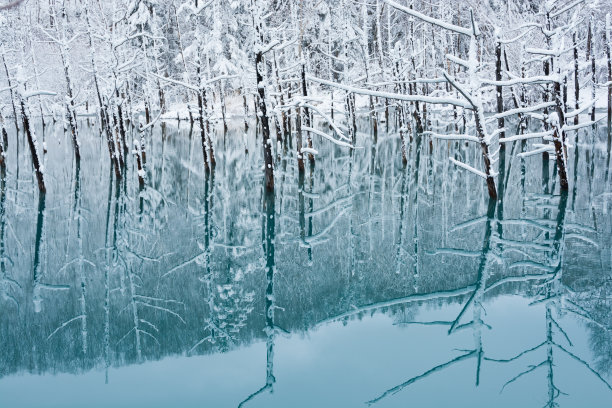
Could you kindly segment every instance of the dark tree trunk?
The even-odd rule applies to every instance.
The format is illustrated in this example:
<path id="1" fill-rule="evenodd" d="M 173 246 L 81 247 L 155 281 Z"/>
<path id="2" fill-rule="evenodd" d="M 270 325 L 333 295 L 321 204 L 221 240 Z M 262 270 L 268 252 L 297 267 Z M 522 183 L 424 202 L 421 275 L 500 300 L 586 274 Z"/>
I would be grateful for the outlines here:
<path id="1" fill-rule="evenodd" d="M 475 123 L 476 129 L 481 147 L 483 159 L 485 167 L 486 179 L 488 190 L 489 195 L 491 199 L 496 200 L 497 198 L 497 192 L 494 178 L 491 172 L 491 165 L 489 153 L 489 147 L 485 140 L 485 136 L 484 125 L 480 119 L 480 115 L 479 112 L 475 112 L 474 115 L 475 119 Z"/>
<path id="2" fill-rule="evenodd" d="M 15 102 L 15 98 L 12 86 L 13 86 L 12 83 L 9 70 L 7 65 L 6 62 L 4 52 L 2 55 L 2 61 L 4 66 L 5 72 L 7 79 L 7 83 L 8 81 L 10 95 L 14 119 L 15 126 L 17 131 L 19 130 L 18 121 L 18 117 L 17 110 Z M 5 146 L 5 150 L 7 147 L 9 146 Z"/>
<path id="3" fill-rule="evenodd" d="M 256 78 L 258 94 L 258 103 L 259 113 L 262 131 L 262 139 L 264 153 L 265 175 L 265 186 L 267 191 L 270 192 L 274 190 L 274 179 L 273 160 L 270 142 L 270 137 L 269 120 L 267 115 L 267 111 L 265 99 L 265 90 L 263 80 L 263 75 L 261 71 L 263 68 L 263 53 L 258 51 L 255 58 Z"/>
<path id="4" fill-rule="evenodd" d="M 608 139 L 608 155 L 610 155 L 611 148 L 612 142 L 612 69 L 611 46 L 610 44 L 612 40 L 610 37 L 612 33 L 611 34 L 612 26 L 611 28 L 610 14 L 606 14 L 606 26 L 604 32 L 604 42 L 606 51 L 607 65 L 608 75 L 607 80 L 608 84 L 607 109 L 607 117 Z"/>
<path id="5" fill-rule="evenodd" d="M 200 127 L 201 141 L 202 150 L 203 154 L 203 158 L 206 171 L 210 170 L 207 154 L 205 129 L 204 118 L 204 114 L 205 114 L 204 110 L 203 99 L 203 90 L 199 90 L 198 93 L 199 122 Z"/>
<path id="6" fill-rule="evenodd" d="M 496 81 L 502 81 L 502 47 L 500 41 L 496 45 Z M 503 95 L 503 89 L 501 85 L 497 85 L 496 88 L 496 93 L 497 111 L 500 115 L 504 110 Z M 498 120 L 498 129 L 503 129 L 505 125 L 504 117 L 500 117 Z M 505 143 L 500 143 L 500 150 L 505 150 Z M 500 132 L 499 138 L 505 138 L 505 132 Z"/>
<path id="7" fill-rule="evenodd" d="M 296 143 L 297 151 L 298 169 L 300 174 L 303 174 L 305 169 L 302 151 L 302 142 L 303 144 L 302 135 L 302 117 L 301 108 L 297 107 L 296 110 Z"/>
<path id="8" fill-rule="evenodd" d="M 36 146 L 30 125 L 29 117 L 28 117 L 26 109 L 25 102 L 21 100 L 21 111 L 24 130 L 25 131 L 32 158 L 33 164 L 35 169 L 39 190 L 43 195 L 46 191 L 44 180 L 44 176 L 42 171 Z"/>
<path id="9" fill-rule="evenodd" d="M 572 37 L 574 49 L 573 51 L 574 65 L 574 87 L 575 109 L 579 109 L 580 86 L 579 83 L 579 72 L 578 53 L 578 49 L 576 41 L 576 34 L 574 33 Z M 575 125 L 579 124 L 579 115 L 574 116 L 574 123 Z"/>
<path id="10" fill-rule="evenodd" d="M 206 114 L 204 121 L 205 127 L 205 134 L 207 143 L 209 150 L 210 165 L 213 169 L 216 165 L 216 161 L 214 153 L 214 148 L 212 142 L 211 136 L 210 123 L 208 115 L 208 101 L 205 87 L 202 90 L 203 105 L 203 109 Z"/>
<path id="11" fill-rule="evenodd" d="M 593 24 L 591 19 L 588 26 L 587 43 L 587 63 L 590 59 L 591 67 L 591 80 L 593 92 L 593 100 L 595 96 L 595 86 L 596 80 L 595 73 L 596 75 L 595 55 L 595 51 L 593 47 Z M 591 121 L 595 121 L 595 104 L 591 109 Z"/>
<path id="12" fill-rule="evenodd" d="M 561 85 L 558 81 L 554 83 L 555 107 L 558 117 L 558 122 L 553 125 L 553 141 L 555 149 L 557 167 L 560 180 L 560 188 L 565 191 L 568 190 L 568 183 L 566 167 L 567 155 L 565 144 L 566 140 L 565 132 L 563 130 L 563 126 L 565 122 L 565 117 L 561 95 Z"/>
<path id="13" fill-rule="evenodd" d="M 303 63 L 302 68 L 301 78 L 302 94 L 306 98 L 308 95 L 306 82 L 305 71 L 305 66 Z M 304 107 L 304 123 L 307 127 L 311 127 L 310 113 L 309 109 L 306 107 Z M 312 138 L 310 132 L 308 132 L 307 140 L 308 148 L 312 149 L 313 147 Z M 313 165 L 315 161 L 314 155 L 311 153 L 309 153 L 308 156 L 310 164 Z"/>

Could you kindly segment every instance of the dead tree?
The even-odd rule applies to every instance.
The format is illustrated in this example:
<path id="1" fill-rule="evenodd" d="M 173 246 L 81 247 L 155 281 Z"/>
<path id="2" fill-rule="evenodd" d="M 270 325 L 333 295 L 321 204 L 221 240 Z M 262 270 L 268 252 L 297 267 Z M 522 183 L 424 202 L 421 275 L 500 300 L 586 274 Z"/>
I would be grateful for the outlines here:
<path id="1" fill-rule="evenodd" d="M 607 86 L 608 90 L 607 99 L 607 117 L 608 139 L 608 154 L 609 156 L 612 144 L 612 59 L 611 55 L 612 31 L 612 24 L 609 12 L 606 16 L 606 20 L 604 34 L 604 42 L 606 53 L 608 77 L 607 78 Z"/>
<path id="2" fill-rule="evenodd" d="M 265 177 L 265 186 L 267 191 L 274 191 L 274 177 L 273 158 L 271 148 L 271 144 L 269 124 L 269 119 L 267 113 L 265 87 L 263 77 L 264 63 L 262 49 L 256 52 L 255 60 L 256 80 L 258 95 L 258 116 L 260 120 L 262 128 L 262 139 L 264 155 Z"/>
<path id="3" fill-rule="evenodd" d="M 66 83 L 66 119 L 68 123 L 72 137 L 72 142 L 76 160 L 80 162 L 80 143 L 78 139 L 78 135 L 77 118 L 74 99 L 75 97 L 70 72 L 70 63 L 69 58 L 71 50 L 69 45 L 78 38 L 78 35 L 71 38 L 67 39 L 65 35 L 65 27 L 63 32 L 60 37 L 59 27 L 56 23 L 55 30 L 56 38 L 44 29 L 42 31 L 52 42 L 56 43 L 59 49 Z"/>
<path id="4" fill-rule="evenodd" d="M 19 116 L 17 112 L 16 102 L 15 95 L 13 90 L 14 86 L 12 82 L 10 72 L 8 66 L 6 62 L 6 52 L 3 44 L 2 49 L 1 57 L 2 55 L 2 61 L 7 79 L 13 113 L 13 117 L 16 129 L 18 132 L 19 128 L 18 121 Z"/>
<path id="5" fill-rule="evenodd" d="M 264 80 L 265 67 L 264 54 L 269 51 L 278 44 L 278 41 L 273 41 L 268 44 L 265 43 L 264 21 L 263 6 L 258 0 L 251 0 L 252 14 L 252 20 L 256 35 L 257 41 L 254 61 L 255 65 L 257 96 L 257 117 L 261 124 L 264 159 L 265 189 L 270 192 L 274 190 L 274 168 L 272 150 L 270 135 L 269 119 L 267 111 L 266 98 L 266 84 Z"/>
<path id="6" fill-rule="evenodd" d="M 39 190 L 43 195 L 46 191 L 46 188 L 44 180 L 44 168 L 39 156 L 38 149 L 39 151 L 39 144 L 34 130 L 31 124 L 29 110 L 27 106 L 27 99 L 28 95 L 24 95 L 19 89 L 17 95 L 21 111 L 21 118 L 23 126 L 23 129 L 27 139 L 38 184 Z M 30 96 L 34 96 L 31 92 Z"/>

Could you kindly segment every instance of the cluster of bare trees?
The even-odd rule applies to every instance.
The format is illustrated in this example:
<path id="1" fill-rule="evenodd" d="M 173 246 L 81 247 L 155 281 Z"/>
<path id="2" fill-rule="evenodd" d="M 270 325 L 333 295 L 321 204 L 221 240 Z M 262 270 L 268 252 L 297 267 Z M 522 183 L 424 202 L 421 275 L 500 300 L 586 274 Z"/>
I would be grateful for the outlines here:
<path id="1" fill-rule="evenodd" d="M 525 153 L 556 159 L 561 189 L 568 189 L 567 151 L 571 137 L 580 128 L 596 125 L 595 104 L 607 89 L 608 123 L 612 114 L 612 68 L 610 60 L 610 6 L 587 7 L 584 0 L 490 2 L 474 10 L 437 2 L 389 0 L 330 0 L 313 3 L 302 1 L 244 0 L 239 2 L 184 0 L 161 2 L 156 0 L 64 1 L 42 3 L 18 2 L 2 7 L 6 24 L 2 50 L 5 79 L 3 116 L 12 118 L 16 129 L 27 139 L 40 190 L 45 192 L 44 143 L 38 140 L 32 118 L 40 116 L 60 120 L 70 137 L 76 162 L 80 160 L 79 114 L 95 114 L 101 135 L 106 141 L 115 176 L 121 178 L 132 155 L 141 187 L 147 182 L 147 151 L 153 125 L 162 118 L 186 119 L 199 127 L 204 165 L 209 170 L 216 165 L 212 127 L 219 120 L 227 130 L 228 110 L 240 99 L 247 129 L 252 99 L 256 124 L 262 135 L 266 189 L 274 190 L 274 151 L 287 152 L 287 144 L 293 147 L 299 170 L 304 172 L 304 156 L 314 166 L 318 143 L 325 140 L 352 150 L 358 145 L 357 118 L 367 118 L 375 142 L 381 127 L 394 123 L 400 138 L 399 153 L 405 166 L 408 151 L 416 135 L 477 144 L 482 152 L 480 163 L 467 163 L 451 157 L 452 163 L 485 179 L 491 199 L 498 196 L 495 178 L 506 144 L 532 139 L 534 150 Z M 588 113 L 590 120 L 579 122 L 582 113 Z M 45 71 L 57 70 L 55 77 Z"/>

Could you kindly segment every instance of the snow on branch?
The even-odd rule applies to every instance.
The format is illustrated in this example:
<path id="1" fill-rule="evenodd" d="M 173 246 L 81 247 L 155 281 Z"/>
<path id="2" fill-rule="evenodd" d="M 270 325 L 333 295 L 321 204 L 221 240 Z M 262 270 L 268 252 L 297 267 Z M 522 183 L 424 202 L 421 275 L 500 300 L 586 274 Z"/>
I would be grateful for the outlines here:
<path id="1" fill-rule="evenodd" d="M 56 96 L 57 94 L 56 92 L 43 90 L 34 90 L 36 91 L 32 91 L 24 93 L 23 96 L 26 99 L 37 96 Z"/>
<path id="2" fill-rule="evenodd" d="M 494 115 L 487 117 L 486 120 L 487 122 L 494 121 L 498 119 L 519 114 L 528 113 L 547 108 L 555 106 L 555 102 L 546 102 L 536 105 L 508 110 L 504 112 Z"/>
<path id="3" fill-rule="evenodd" d="M 275 47 L 281 43 L 277 40 L 273 40 L 267 44 L 263 44 L 257 47 L 256 47 L 255 51 L 264 54 L 270 51 Z"/>
<path id="4" fill-rule="evenodd" d="M 567 5 L 559 10 L 555 12 L 550 14 L 550 18 L 554 18 L 568 11 L 577 6 L 585 1 L 586 0 L 577 0 Z"/>
<path id="5" fill-rule="evenodd" d="M 458 99 L 449 97 L 437 97 L 414 95 L 408 95 L 376 91 L 360 88 L 358 88 L 314 77 L 310 75 L 306 75 L 306 79 L 310 81 L 333 87 L 357 94 L 389 99 L 400 100 L 410 102 L 421 102 L 435 104 L 453 105 L 467 109 L 472 109 L 472 105 Z"/>
<path id="6" fill-rule="evenodd" d="M 428 135 L 434 138 L 444 140 L 461 140 L 475 142 L 479 142 L 478 138 L 475 136 L 463 134 L 441 134 L 429 131 L 425 131 L 422 135 Z"/>
<path id="7" fill-rule="evenodd" d="M 150 75 L 161 80 L 176 84 L 187 88 L 196 91 L 201 90 L 197 87 L 185 82 L 176 80 L 159 75 L 154 73 L 150 73 Z"/>
<path id="8" fill-rule="evenodd" d="M 594 121 L 591 121 L 576 125 L 564 125 L 563 127 L 563 131 L 573 131 L 586 127 L 593 126 L 599 122 L 600 121 L 606 118 L 606 116 L 603 116 L 598 119 Z"/>
<path id="9" fill-rule="evenodd" d="M 563 54 L 574 50 L 574 47 L 570 47 L 570 48 L 558 50 L 545 49 L 537 48 L 525 48 L 525 52 L 532 54 L 539 55 L 550 56 L 554 56 L 558 57 Z"/>
<path id="10" fill-rule="evenodd" d="M 466 90 L 465 91 L 461 85 L 460 85 L 452 78 L 445 72 L 443 72 L 443 74 L 447 81 L 466 99 L 469 103 L 472 108 L 474 109 L 475 105 L 473 98 L 470 93 Z"/>
<path id="11" fill-rule="evenodd" d="M 518 157 L 526 158 L 527 157 L 539 154 L 541 153 L 554 151 L 554 145 L 550 144 L 551 145 L 545 145 L 535 150 L 518 154 Z"/>
<path id="12" fill-rule="evenodd" d="M 592 101 L 586 104 L 582 107 L 578 109 L 572 111 L 565 114 L 565 118 L 568 119 L 577 116 L 594 106 L 597 101 L 598 100 L 592 100 Z"/>
<path id="13" fill-rule="evenodd" d="M 549 75 L 547 76 L 538 76 L 523 78 L 517 78 L 509 80 L 498 81 L 486 79 L 480 79 L 481 83 L 486 85 L 503 86 L 511 86 L 519 84 L 539 84 L 559 82 L 559 77 L 556 75 Z"/>
<path id="14" fill-rule="evenodd" d="M 455 56 L 451 54 L 446 54 L 446 58 L 455 63 L 464 66 L 465 68 L 469 68 L 469 62 L 465 60 Z"/>
<path id="15" fill-rule="evenodd" d="M 318 130 L 310 127 L 303 126 L 302 129 L 303 131 L 307 131 L 318 135 L 328 140 L 337 145 L 350 148 L 355 150 L 356 147 L 346 142 L 341 141 L 334 138 L 321 131 Z"/>
<path id="16" fill-rule="evenodd" d="M 351 140 L 344 135 L 344 134 L 332 119 L 326 114 L 317 108 L 316 106 L 302 102 L 298 105 L 311 109 L 319 114 L 324 119 L 325 119 L 338 135 L 340 138 L 348 141 Z"/>
<path id="17" fill-rule="evenodd" d="M 520 34 L 512 38 L 508 39 L 504 39 L 498 38 L 497 41 L 501 44 L 510 44 L 515 42 L 518 41 L 529 33 L 535 28 L 540 28 L 540 26 L 538 25 L 531 25 L 523 32 Z"/>
<path id="18" fill-rule="evenodd" d="M 449 160 L 456 165 L 484 179 L 487 179 L 487 175 L 483 172 L 476 169 L 470 166 L 451 157 L 449 157 Z"/>
<path id="19" fill-rule="evenodd" d="M 141 133 L 150 128 L 159 120 L 162 115 L 163 111 L 160 110 L 160 111 L 155 119 L 154 119 L 150 122 L 144 125 L 141 125 L 138 130 Z"/>
<path id="20" fill-rule="evenodd" d="M 501 143 L 508 143 L 520 140 L 525 140 L 535 138 L 543 138 L 549 136 L 550 136 L 554 133 L 551 131 L 545 131 L 547 132 L 542 132 L 532 133 L 522 134 L 514 136 L 504 138 L 500 138 L 499 141 Z"/>
<path id="21" fill-rule="evenodd" d="M 178 14 L 179 14 L 185 10 L 187 10 L 193 15 L 197 15 L 206 8 L 212 4 L 214 0 L 210 0 L 210 1 L 196 8 L 196 7 L 191 4 L 191 2 L 185 2 L 178 8 L 177 13 Z"/>
<path id="22" fill-rule="evenodd" d="M 113 49 L 115 49 L 119 47 L 127 42 L 138 38 L 143 37 L 154 40 L 159 40 L 166 41 L 166 38 L 164 37 L 153 36 L 145 32 L 141 32 L 139 33 L 125 37 L 112 45 Z"/>
<path id="23" fill-rule="evenodd" d="M 406 13 L 414 17 L 423 21 L 454 32 L 468 36 L 472 36 L 473 32 L 472 30 L 449 23 L 443 21 L 438 19 L 427 16 L 421 13 L 407 7 L 399 4 L 394 1 L 390 0 L 383 0 L 390 6 Z"/>

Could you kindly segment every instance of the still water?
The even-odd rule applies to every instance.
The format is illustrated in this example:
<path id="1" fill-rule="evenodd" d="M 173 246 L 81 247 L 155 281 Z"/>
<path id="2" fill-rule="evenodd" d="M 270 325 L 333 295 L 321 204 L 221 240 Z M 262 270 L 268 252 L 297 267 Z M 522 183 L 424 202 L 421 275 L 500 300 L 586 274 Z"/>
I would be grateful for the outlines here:
<path id="1" fill-rule="evenodd" d="M 506 148 L 498 180 L 501 201 L 489 204 L 484 182 L 476 176 L 456 169 L 447 157 L 454 157 L 478 167 L 481 154 L 474 145 L 421 138 L 411 141 L 407 168 L 401 166 L 397 133 L 359 134 L 358 148 L 351 153 L 315 137 L 316 164 L 300 176 L 293 147 L 275 146 L 275 195 L 263 194 L 261 139 L 238 124 L 216 134 L 216 169 L 205 173 L 199 135 L 185 124 L 168 123 L 147 134 L 146 187 L 140 190 L 133 159 L 123 180 L 116 181 L 109 164 L 107 145 L 97 128 L 81 122 L 82 163 L 75 166 L 69 138 L 60 127 L 45 128 L 47 192 L 39 197 L 25 140 L 11 135 L 8 154 L 8 172 L 0 195 L 0 407 L 364 407 L 554 407 L 611 407 L 612 401 L 612 198 L 606 128 L 580 131 L 569 154 L 570 193 L 560 194 L 554 161 L 519 156 L 530 144 L 518 142 Z"/>

